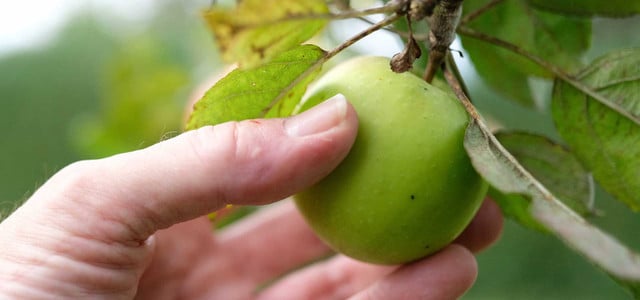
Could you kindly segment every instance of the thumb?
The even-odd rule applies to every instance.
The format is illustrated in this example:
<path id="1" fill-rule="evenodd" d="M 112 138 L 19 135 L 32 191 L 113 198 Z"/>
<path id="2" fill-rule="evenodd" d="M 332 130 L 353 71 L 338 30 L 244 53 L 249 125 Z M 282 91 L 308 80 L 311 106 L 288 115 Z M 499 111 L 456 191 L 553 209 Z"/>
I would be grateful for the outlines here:
<path id="1" fill-rule="evenodd" d="M 45 211 L 76 211 L 83 220 L 108 220 L 109 222 L 94 222 L 93 226 L 112 226 L 118 223 L 120 228 L 98 228 L 92 232 L 109 233 L 109 237 L 128 240 L 143 240 L 157 230 L 210 213 L 228 204 L 265 204 L 287 197 L 316 182 L 333 170 L 348 152 L 356 136 L 357 118 L 352 106 L 339 95 L 308 111 L 287 119 L 259 119 L 208 126 L 188 132 L 145 149 L 98 160 L 75 163 L 59 172 L 35 194 L 34 198 L 60 198 L 33 202 L 50 207 Z"/>

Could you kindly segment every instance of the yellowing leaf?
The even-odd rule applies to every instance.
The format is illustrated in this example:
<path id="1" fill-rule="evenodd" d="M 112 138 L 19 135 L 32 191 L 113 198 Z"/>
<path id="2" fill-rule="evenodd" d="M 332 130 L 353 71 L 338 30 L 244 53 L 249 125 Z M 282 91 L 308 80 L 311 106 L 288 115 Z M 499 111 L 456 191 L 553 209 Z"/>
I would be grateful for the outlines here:
<path id="1" fill-rule="evenodd" d="M 228 62 L 236 62 L 243 68 L 252 67 L 269 60 L 279 53 L 290 49 L 308 40 L 326 25 L 328 20 L 317 17 L 328 13 L 328 8 L 324 0 L 243 0 L 234 9 L 212 8 L 203 15 L 215 36 L 222 53 L 223 59 Z"/>

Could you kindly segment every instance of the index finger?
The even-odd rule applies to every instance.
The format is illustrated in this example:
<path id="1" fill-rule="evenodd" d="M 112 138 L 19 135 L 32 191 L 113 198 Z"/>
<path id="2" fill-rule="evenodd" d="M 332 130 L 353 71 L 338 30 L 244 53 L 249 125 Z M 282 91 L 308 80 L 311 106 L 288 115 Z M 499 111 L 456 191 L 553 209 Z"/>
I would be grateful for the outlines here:
<path id="1" fill-rule="evenodd" d="M 76 212 L 90 219 L 111 221 L 90 223 L 98 228 L 86 229 L 105 235 L 105 238 L 129 241 L 142 241 L 157 230 L 213 212 L 226 204 L 264 204 L 284 198 L 316 182 L 329 173 L 346 156 L 356 135 L 357 123 L 355 112 L 342 96 L 290 119 L 274 119 L 233 122 L 193 130 L 145 149 L 104 159 L 73 164 L 57 174 L 33 196 L 45 200 L 28 202 L 53 208 L 44 211 L 59 211 Z M 66 224 L 70 228 L 76 228 L 78 224 Z"/>

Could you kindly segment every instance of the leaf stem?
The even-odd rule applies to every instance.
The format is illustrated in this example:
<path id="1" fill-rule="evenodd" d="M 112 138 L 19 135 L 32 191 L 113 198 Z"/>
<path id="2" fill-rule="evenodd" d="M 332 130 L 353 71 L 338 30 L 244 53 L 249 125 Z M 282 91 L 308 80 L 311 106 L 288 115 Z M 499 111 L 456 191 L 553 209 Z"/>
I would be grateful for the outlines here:
<path id="1" fill-rule="evenodd" d="M 312 65 L 285 88 L 280 93 L 268 106 L 266 106 L 262 113 L 262 118 L 276 105 L 298 84 L 307 77 L 317 70 L 327 61 L 342 51 L 368 35 L 384 27 L 393 23 L 402 16 L 393 12 L 393 14 L 373 25 L 342 43 L 335 48 L 329 51 L 321 58 Z"/>
<path id="2" fill-rule="evenodd" d="M 514 44 L 490 35 L 480 32 L 465 26 L 459 26 L 457 32 L 462 35 L 487 42 L 496 46 L 503 48 L 521 56 L 533 62 L 552 73 L 556 77 L 564 81 L 583 93 L 593 98 L 604 105 L 627 118 L 638 125 L 640 125 L 640 117 L 635 116 L 623 107 L 604 96 L 555 65 Z"/>
<path id="3" fill-rule="evenodd" d="M 328 14 L 334 19 L 341 19 L 356 18 L 376 14 L 382 14 L 387 13 L 396 12 L 404 6 L 404 3 L 396 1 L 390 1 L 390 2 L 380 7 L 376 7 L 362 10 L 348 10 L 342 11 L 338 13 Z"/>
<path id="4" fill-rule="evenodd" d="M 241 27 L 245 29 L 269 26 L 292 21 L 319 20 L 340 20 L 354 18 L 361 18 L 366 16 L 378 14 L 393 13 L 401 10 L 405 4 L 403 1 L 391 1 L 383 6 L 360 10 L 348 10 L 335 13 L 307 13 L 285 15 L 273 20 L 269 20 L 262 22 L 244 24 L 240 21 Z M 209 14 L 211 9 L 204 12 L 205 15 Z"/>
<path id="5" fill-rule="evenodd" d="M 296 20 L 323 19 L 340 20 L 354 18 L 360 18 L 371 15 L 379 14 L 392 13 L 396 12 L 401 9 L 404 5 L 404 3 L 396 1 L 392 1 L 380 7 L 369 8 L 362 10 L 346 10 L 335 13 L 318 14 L 298 15 L 292 15 L 284 17 L 283 19 L 277 20 L 274 22 L 279 22 Z"/>
<path id="6" fill-rule="evenodd" d="M 421 34 L 416 34 L 414 31 L 413 35 L 406 31 L 402 31 L 391 27 L 387 27 L 385 28 L 381 28 L 381 29 L 398 35 L 403 38 L 409 38 L 411 35 L 417 41 L 428 41 L 428 34 L 425 33 Z M 376 23 L 372 21 L 363 17 L 357 18 L 362 21 L 371 25 L 375 24 Z"/>
<path id="7" fill-rule="evenodd" d="M 451 51 L 449 51 L 445 61 L 445 68 L 448 68 L 453 74 L 457 79 L 459 84 L 462 91 L 465 95 L 470 95 L 469 91 L 465 83 L 457 65 L 455 62 L 453 55 Z M 471 99 L 468 100 L 471 101 Z"/>
<path id="8" fill-rule="evenodd" d="M 503 2 L 505 0 L 494 0 L 489 2 L 483 6 L 474 11 L 471 12 L 462 17 L 459 24 L 461 26 L 466 24 L 472 21 L 497 5 Z"/>
<path id="9" fill-rule="evenodd" d="M 357 34 L 336 47 L 327 53 L 325 57 L 323 62 L 326 61 L 345 49 L 352 45 L 363 38 L 376 31 L 382 28 L 391 24 L 400 18 L 402 15 L 394 13 L 381 21 L 374 24 L 363 31 Z"/>
<path id="10" fill-rule="evenodd" d="M 448 63 L 442 67 L 443 73 L 446 80 L 456 96 L 461 102 L 464 106 L 467 111 L 474 120 L 480 120 L 480 116 L 478 112 L 473 105 L 464 88 L 462 87 L 464 86 L 458 78 L 452 71 L 451 68 L 456 63 L 452 61 L 448 61 Z M 450 52 L 448 56 L 451 56 Z"/>

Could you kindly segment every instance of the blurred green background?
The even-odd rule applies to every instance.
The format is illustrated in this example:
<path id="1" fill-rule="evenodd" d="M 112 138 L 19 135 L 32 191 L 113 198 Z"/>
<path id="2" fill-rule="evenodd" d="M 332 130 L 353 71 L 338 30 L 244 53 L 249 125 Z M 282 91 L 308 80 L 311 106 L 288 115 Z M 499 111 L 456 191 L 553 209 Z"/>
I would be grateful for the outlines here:
<path id="1" fill-rule="evenodd" d="M 7 212 L 27 198 L 38 186 L 59 169 L 76 160 L 98 158 L 147 146 L 179 133 L 183 116 L 182 110 L 194 89 L 221 67 L 214 43 L 199 17 L 200 9 L 207 6 L 209 1 L 148 1 L 137 16 L 121 16 L 109 4 L 85 5 L 74 11 L 59 30 L 33 46 L 14 49 L 0 49 L 0 127 L 4 136 L 0 139 L 0 211 Z M 630 299 L 629 295 L 605 275 L 568 249 L 554 237 L 532 232 L 507 220 L 502 239 L 496 246 L 478 255 L 480 273 L 476 285 L 463 299 Z M 531 111 L 500 98 L 475 78 L 471 68 L 463 68 L 476 104 L 485 115 L 505 127 L 525 129 L 557 138 L 545 105 L 538 111 Z M 604 214 L 593 221 L 635 249 L 640 249 L 640 218 L 598 189 L 596 204 Z M 627 29 L 640 27 L 640 18 L 610 20 L 600 19 L 594 21 L 594 45 L 587 58 L 596 57 L 609 49 L 640 45 L 640 37 Z M 542 90 L 550 88 L 545 84 L 540 84 Z M 38 25 L 39 19 L 30 20 Z"/>

